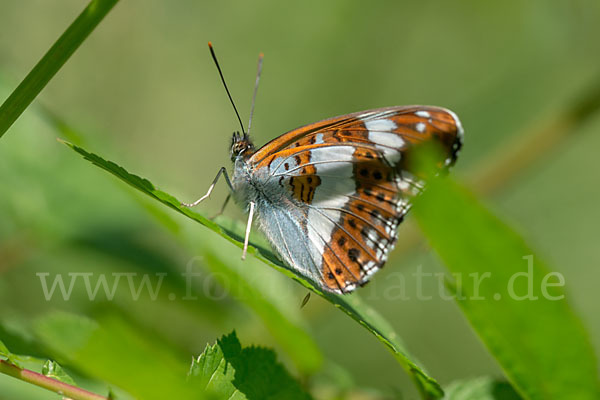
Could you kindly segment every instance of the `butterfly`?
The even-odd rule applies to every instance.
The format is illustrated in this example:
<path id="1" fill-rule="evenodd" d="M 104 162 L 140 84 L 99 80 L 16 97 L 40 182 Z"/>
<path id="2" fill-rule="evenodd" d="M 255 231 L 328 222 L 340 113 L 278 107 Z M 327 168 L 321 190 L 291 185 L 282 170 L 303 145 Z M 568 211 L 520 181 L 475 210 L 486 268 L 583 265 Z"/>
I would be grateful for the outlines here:
<path id="1" fill-rule="evenodd" d="M 373 274 L 383 267 L 397 240 L 397 230 L 411 206 L 412 200 L 423 190 L 424 180 L 411 165 L 411 155 L 421 144 L 435 142 L 442 148 L 442 158 L 436 162 L 438 170 L 445 170 L 454 164 L 463 142 L 463 129 L 456 114 L 444 108 L 429 106 L 399 106 L 369 110 L 330 118 L 289 131 L 256 149 L 248 133 L 233 133 L 230 154 L 233 165 L 231 179 L 224 167 L 220 169 L 207 194 L 195 202 L 184 206 L 194 206 L 209 196 L 220 175 L 224 175 L 234 199 L 249 212 L 243 255 L 245 255 L 253 219 L 278 255 L 292 270 L 326 291 L 345 294 L 367 283 Z M 222 79 L 225 83 L 212 48 L 208 43 Z M 262 65 L 261 55 L 257 83 Z"/>

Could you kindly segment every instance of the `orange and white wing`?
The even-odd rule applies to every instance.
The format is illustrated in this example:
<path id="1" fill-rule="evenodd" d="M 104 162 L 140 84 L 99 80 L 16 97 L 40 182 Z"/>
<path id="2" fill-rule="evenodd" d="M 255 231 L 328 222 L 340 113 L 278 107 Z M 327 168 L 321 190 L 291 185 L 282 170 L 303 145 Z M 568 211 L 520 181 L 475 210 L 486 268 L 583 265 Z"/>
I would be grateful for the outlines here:
<path id="1" fill-rule="evenodd" d="M 396 240 L 397 229 L 411 205 L 411 199 L 423 188 L 423 182 L 413 173 L 407 161 L 412 150 L 420 143 L 434 141 L 440 143 L 444 154 L 438 165 L 441 169 L 452 165 L 462 144 L 462 128 L 456 115 L 447 109 L 424 106 L 407 106 L 372 110 L 333 118 L 293 130 L 273 140 L 254 153 L 248 161 L 252 168 L 264 177 L 265 185 L 279 185 L 295 208 L 293 221 L 305 235 L 303 247 L 287 242 L 285 237 L 270 240 L 289 264 L 299 264 L 298 260 L 311 265 L 290 265 L 303 271 L 308 271 L 328 290 L 340 293 L 346 293 L 367 282 L 370 276 L 383 266 Z"/>

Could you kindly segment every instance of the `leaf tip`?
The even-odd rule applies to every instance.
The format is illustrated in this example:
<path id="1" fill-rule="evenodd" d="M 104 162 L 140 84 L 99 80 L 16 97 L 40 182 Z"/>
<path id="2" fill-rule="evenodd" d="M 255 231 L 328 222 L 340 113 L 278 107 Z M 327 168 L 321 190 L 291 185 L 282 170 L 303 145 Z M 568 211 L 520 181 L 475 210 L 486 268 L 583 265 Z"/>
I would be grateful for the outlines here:
<path id="1" fill-rule="evenodd" d="M 68 146 L 72 148 L 73 148 L 74 145 L 71 143 L 61 138 L 57 137 L 56 139 L 58 142 Z"/>

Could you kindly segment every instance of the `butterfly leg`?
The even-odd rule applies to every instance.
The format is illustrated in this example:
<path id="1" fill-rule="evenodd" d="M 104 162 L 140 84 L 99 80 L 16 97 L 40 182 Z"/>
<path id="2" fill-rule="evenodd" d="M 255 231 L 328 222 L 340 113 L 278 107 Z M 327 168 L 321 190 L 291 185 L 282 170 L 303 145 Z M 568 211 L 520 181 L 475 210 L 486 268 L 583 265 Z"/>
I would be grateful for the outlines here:
<path id="1" fill-rule="evenodd" d="M 249 238 L 253 217 L 255 204 L 252 200 L 250 203 L 250 207 L 248 220 L 246 230 L 242 255 L 242 260 L 246 260 L 245 259 L 247 253 Z"/>
<path id="2" fill-rule="evenodd" d="M 222 215 L 231 197 L 231 193 L 229 194 L 228 194 L 219 212 L 214 215 L 210 218 L 212 220 L 221 215 Z"/>
<path id="3" fill-rule="evenodd" d="M 215 178 L 209 188 L 206 194 L 194 202 L 192 203 L 181 203 L 182 206 L 189 207 L 193 207 L 197 205 L 209 197 L 215 186 L 221 174 L 223 174 L 225 178 L 227 184 L 231 192 L 233 192 L 233 188 L 225 167 L 221 167 Z"/>

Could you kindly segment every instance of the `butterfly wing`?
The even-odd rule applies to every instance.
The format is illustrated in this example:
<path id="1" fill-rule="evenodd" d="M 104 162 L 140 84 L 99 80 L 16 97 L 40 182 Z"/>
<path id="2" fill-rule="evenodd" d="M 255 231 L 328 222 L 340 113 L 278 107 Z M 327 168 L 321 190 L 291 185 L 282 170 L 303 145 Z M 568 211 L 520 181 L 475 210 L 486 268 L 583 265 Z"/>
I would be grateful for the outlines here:
<path id="1" fill-rule="evenodd" d="M 458 119 L 451 111 L 435 107 L 409 106 L 371 110 L 333 118 L 305 126 L 289 132 L 268 143 L 251 156 L 248 161 L 254 170 L 262 172 L 265 186 L 277 185 L 288 198 L 287 207 L 293 207 L 291 218 L 278 220 L 277 224 L 294 225 L 302 238 L 292 241 L 288 238 L 269 235 L 277 250 L 292 267 L 320 281 L 325 289 L 341 293 L 346 293 L 367 282 L 370 276 L 382 267 L 395 243 L 397 227 L 410 207 L 412 198 L 422 189 L 423 183 L 411 169 L 408 160 L 412 150 L 422 142 L 437 141 L 444 150 L 443 158 L 438 162 L 440 169 L 452 165 L 462 144 L 462 128 Z M 304 240 L 301 247 L 297 240 Z"/>

